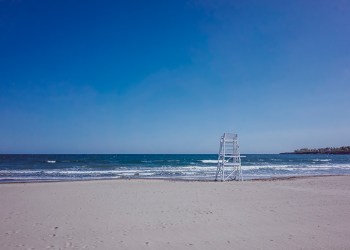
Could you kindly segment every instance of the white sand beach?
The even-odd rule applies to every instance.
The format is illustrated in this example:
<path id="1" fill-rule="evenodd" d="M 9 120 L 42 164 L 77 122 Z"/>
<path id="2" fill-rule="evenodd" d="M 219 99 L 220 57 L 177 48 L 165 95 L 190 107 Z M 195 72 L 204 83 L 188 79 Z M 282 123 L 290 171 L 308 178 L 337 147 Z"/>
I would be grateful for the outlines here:
<path id="1" fill-rule="evenodd" d="M 71 182 L 0 184 L 0 249 L 179 249 L 350 249 L 350 176 L 329 176 L 291 179 L 287 180 L 232 182 L 196 182 L 149 180 L 116 180 Z"/>

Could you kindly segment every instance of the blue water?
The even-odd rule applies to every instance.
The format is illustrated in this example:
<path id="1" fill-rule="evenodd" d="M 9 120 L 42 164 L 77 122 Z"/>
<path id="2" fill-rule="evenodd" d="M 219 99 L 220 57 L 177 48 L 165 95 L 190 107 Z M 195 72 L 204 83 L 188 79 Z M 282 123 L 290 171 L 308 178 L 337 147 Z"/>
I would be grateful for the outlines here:
<path id="1" fill-rule="evenodd" d="M 217 158 L 217 154 L 182 154 L 184 155 L 142 154 L 137 155 L 131 154 L 110 154 L 106 155 L 0 155 L 0 182 L 54 180 L 78 180 L 101 179 L 132 178 L 160 178 L 181 179 L 212 180 L 215 176 Z M 243 178 L 249 179 L 294 176 L 315 175 L 343 175 L 350 174 L 350 155 L 290 155 L 268 154 L 248 154 L 242 156 L 242 160 Z"/>

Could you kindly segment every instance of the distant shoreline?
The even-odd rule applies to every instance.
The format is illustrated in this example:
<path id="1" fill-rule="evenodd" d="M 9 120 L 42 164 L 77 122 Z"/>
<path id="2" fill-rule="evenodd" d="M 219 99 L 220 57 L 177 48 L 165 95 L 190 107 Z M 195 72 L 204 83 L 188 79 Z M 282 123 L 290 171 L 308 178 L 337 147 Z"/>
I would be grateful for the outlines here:
<path id="1" fill-rule="evenodd" d="M 338 154 L 345 155 L 350 154 L 350 146 L 344 146 L 340 147 L 335 147 L 319 148 L 311 149 L 307 148 L 303 148 L 295 150 L 293 151 L 295 152 L 289 152 L 279 153 L 282 154 L 334 154 L 332 155 Z"/>
<path id="2" fill-rule="evenodd" d="M 330 152 L 324 153 L 308 152 L 283 152 L 278 154 L 316 154 L 321 155 L 319 154 L 326 155 L 346 155 L 350 154 L 350 152 Z"/>

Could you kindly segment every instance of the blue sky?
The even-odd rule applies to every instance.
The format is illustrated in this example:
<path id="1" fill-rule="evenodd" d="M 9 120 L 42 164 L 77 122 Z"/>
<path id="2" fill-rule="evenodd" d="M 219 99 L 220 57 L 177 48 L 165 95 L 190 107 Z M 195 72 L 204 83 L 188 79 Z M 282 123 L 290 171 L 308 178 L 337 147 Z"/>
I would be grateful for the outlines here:
<path id="1" fill-rule="evenodd" d="M 0 8 L 0 153 L 217 153 L 221 133 L 234 131 L 239 134 L 242 153 L 278 153 L 302 147 L 318 147 L 350 145 L 350 2 L 341 0 L 323 1 L 236 1 L 232 0 L 204 1 L 191 0 L 163 1 L 13 1 L 1 0 Z"/>

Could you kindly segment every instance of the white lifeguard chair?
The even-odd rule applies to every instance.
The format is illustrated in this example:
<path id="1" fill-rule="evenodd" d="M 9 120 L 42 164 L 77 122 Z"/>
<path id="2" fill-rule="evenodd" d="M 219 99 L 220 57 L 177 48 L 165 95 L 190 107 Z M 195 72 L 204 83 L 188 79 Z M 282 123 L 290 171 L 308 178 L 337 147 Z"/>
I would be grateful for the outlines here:
<path id="1" fill-rule="evenodd" d="M 222 180 L 220 181 L 232 180 L 243 181 L 242 171 L 241 166 L 241 160 L 238 142 L 238 138 L 237 134 L 231 133 L 224 133 L 220 140 L 220 147 L 218 159 L 218 163 L 215 181 Z"/>

